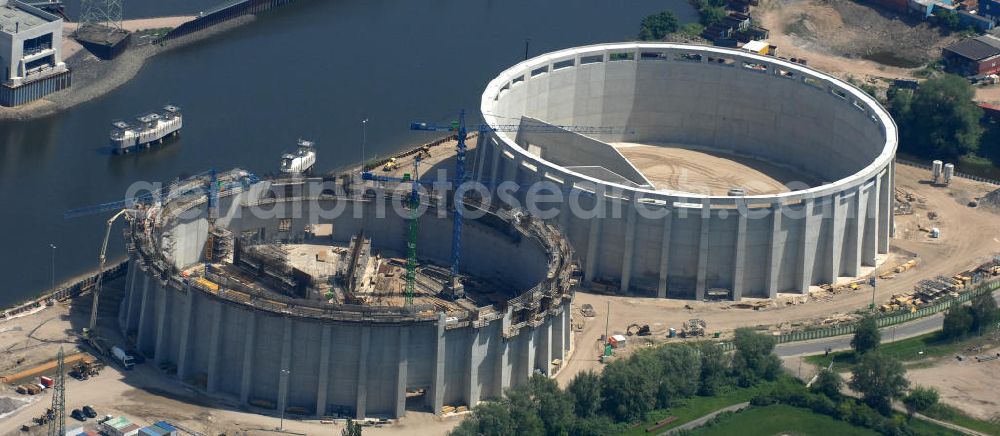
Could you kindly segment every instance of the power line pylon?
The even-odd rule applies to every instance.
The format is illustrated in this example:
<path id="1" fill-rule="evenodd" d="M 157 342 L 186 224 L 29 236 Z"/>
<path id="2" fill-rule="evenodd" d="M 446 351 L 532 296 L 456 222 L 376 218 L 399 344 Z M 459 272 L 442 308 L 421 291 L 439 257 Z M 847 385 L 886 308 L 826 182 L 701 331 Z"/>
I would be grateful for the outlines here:
<path id="1" fill-rule="evenodd" d="M 48 436 L 62 436 L 66 434 L 65 417 L 65 384 L 64 351 L 60 348 L 57 358 L 57 370 L 54 379 L 51 408 L 51 412 L 53 415 L 49 421 L 48 430 Z"/>

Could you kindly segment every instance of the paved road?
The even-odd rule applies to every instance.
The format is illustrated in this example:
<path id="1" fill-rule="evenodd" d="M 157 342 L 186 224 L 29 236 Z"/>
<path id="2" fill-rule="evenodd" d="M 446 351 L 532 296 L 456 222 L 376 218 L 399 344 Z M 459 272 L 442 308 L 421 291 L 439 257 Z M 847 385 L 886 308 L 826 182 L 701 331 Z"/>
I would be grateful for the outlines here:
<path id="1" fill-rule="evenodd" d="M 835 351 L 850 349 L 851 335 L 839 336 L 809 341 L 795 342 L 780 344 L 776 347 L 776 354 L 782 357 L 786 357 L 822 353 L 828 347 Z M 881 329 L 883 342 L 891 342 L 925 334 L 942 328 L 944 315 L 943 312 L 906 323 Z M 1000 305 L 1000 292 L 996 292 L 993 297 Z"/>

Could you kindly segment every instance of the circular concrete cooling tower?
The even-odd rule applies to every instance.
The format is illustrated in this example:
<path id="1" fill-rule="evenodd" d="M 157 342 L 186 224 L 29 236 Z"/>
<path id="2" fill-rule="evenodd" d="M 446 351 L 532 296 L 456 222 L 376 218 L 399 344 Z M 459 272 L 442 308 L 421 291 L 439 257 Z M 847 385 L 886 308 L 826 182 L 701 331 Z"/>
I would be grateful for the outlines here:
<path id="1" fill-rule="evenodd" d="M 254 411 L 312 416 L 401 417 L 407 409 L 440 412 L 447 406 L 475 405 L 480 399 L 500 395 L 503 389 L 526 382 L 532 372 L 553 375 L 570 348 L 570 279 L 574 271 L 569 246 L 551 225 L 498 212 L 464 222 L 461 267 L 467 298 L 447 298 L 435 293 L 448 279 L 451 250 L 452 217 L 431 207 L 419 220 L 417 294 L 411 306 L 403 304 L 402 288 L 409 215 L 394 213 L 392 196 L 333 195 L 332 181 L 303 179 L 265 181 L 223 191 L 214 228 L 208 223 L 204 192 L 173 196 L 166 204 L 139 209 L 127 236 L 131 255 L 125 295 L 117 322 L 125 334 L 152 363 L 207 394 L 231 399 Z M 220 175 L 220 182 L 232 187 L 245 173 L 236 171 Z M 204 177 L 178 183 L 177 193 L 207 183 Z M 362 279 L 340 282 L 341 274 Z M 326 286 L 334 281 L 353 285 Z"/>
<path id="2" fill-rule="evenodd" d="M 780 292 L 805 292 L 810 285 L 832 282 L 842 276 L 859 276 L 864 266 L 874 266 L 887 250 L 893 226 L 893 169 L 898 130 L 887 112 L 867 94 L 828 75 L 777 58 L 722 48 L 664 43 L 624 43 L 581 47 L 546 54 L 515 65 L 490 82 L 482 96 L 481 111 L 487 125 L 521 127 L 496 129 L 488 141 L 482 141 L 474 172 L 488 186 L 511 180 L 521 185 L 519 201 L 525 201 L 525 186 L 542 180 L 553 184 L 588 211 L 599 201 L 597 219 L 571 211 L 571 202 L 563 202 L 554 221 L 559 224 L 581 258 L 586 283 L 627 293 L 672 298 L 709 298 L 774 297 Z M 581 191 L 601 192 L 605 195 L 578 195 Z"/>

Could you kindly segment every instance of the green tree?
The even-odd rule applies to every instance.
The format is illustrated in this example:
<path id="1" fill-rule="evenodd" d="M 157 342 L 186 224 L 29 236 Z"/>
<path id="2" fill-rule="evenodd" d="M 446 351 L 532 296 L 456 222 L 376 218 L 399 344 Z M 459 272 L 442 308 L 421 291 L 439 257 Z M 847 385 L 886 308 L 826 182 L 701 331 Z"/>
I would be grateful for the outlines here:
<path id="1" fill-rule="evenodd" d="M 541 375 L 535 375 L 529 381 L 529 387 L 534 408 L 542 422 L 545 429 L 545 434 L 551 436 L 560 436 L 569 433 L 570 427 L 573 420 L 573 403 L 570 399 L 569 395 L 562 391 L 555 380 Z"/>
<path id="2" fill-rule="evenodd" d="M 656 404 L 656 396 L 660 372 L 648 353 L 638 353 L 627 359 L 614 361 L 605 367 L 601 380 L 602 384 L 601 394 L 604 401 L 604 409 L 615 421 L 635 421 L 646 418 L 647 414 Z"/>
<path id="3" fill-rule="evenodd" d="M 502 436 L 516 433 L 518 427 L 511 414 L 509 403 L 503 401 L 495 402 L 482 402 L 473 408 L 472 414 L 461 422 L 459 426 L 452 430 L 449 434 L 453 436 Z"/>
<path id="4" fill-rule="evenodd" d="M 902 149 L 913 154 L 943 158 L 954 158 L 977 151 L 983 131 L 979 123 L 983 112 L 973 101 L 975 91 L 966 79 L 956 75 L 946 74 L 924 81 L 915 92 L 908 105 L 903 106 L 904 101 L 893 101 L 893 111 L 897 116 L 897 122 L 900 126 L 901 144 Z M 898 91 L 897 96 L 906 94 Z M 895 107 L 898 102 L 900 107 Z"/>
<path id="5" fill-rule="evenodd" d="M 658 379 L 657 396 L 657 407 L 664 408 L 670 406 L 673 400 L 690 397 L 698 392 L 701 372 L 701 361 L 695 348 L 687 345 L 681 346 L 666 346 L 656 349 L 653 354 L 659 362 L 660 373 Z"/>
<path id="6" fill-rule="evenodd" d="M 728 15 L 725 9 L 720 6 L 712 6 L 700 10 L 700 22 L 703 26 L 708 27 L 725 19 Z"/>
<path id="7" fill-rule="evenodd" d="M 581 418 L 589 418 L 597 415 L 600 410 L 602 400 L 601 393 L 601 376 L 591 371 L 587 371 L 578 374 L 568 383 L 567 390 L 572 402 L 575 415 Z"/>
<path id="8" fill-rule="evenodd" d="M 947 338 L 958 338 L 967 334 L 972 327 L 974 321 L 969 309 L 958 304 L 954 304 L 948 310 L 945 315 L 943 322 L 942 335 Z"/>
<path id="9" fill-rule="evenodd" d="M 819 393 L 824 395 L 831 399 L 838 400 L 841 396 L 840 390 L 843 385 L 843 380 L 839 374 L 829 369 L 821 369 L 816 379 L 810 387 L 813 392 Z"/>
<path id="10" fill-rule="evenodd" d="M 759 334 L 748 328 L 740 328 L 735 331 L 734 343 L 736 350 L 732 358 L 732 370 L 740 386 L 746 387 L 753 386 L 762 380 L 774 380 L 779 372 L 781 363 L 779 358 L 772 353 L 777 342 L 773 336 Z"/>
<path id="11" fill-rule="evenodd" d="M 675 14 L 669 11 L 659 12 L 648 16 L 643 19 L 640 26 L 639 39 L 646 41 L 659 41 L 665 38 L 669 34 L 676 32 L 678 29 L 678 20 Z"/>
<path id="12" fill-rule="evenodd" d="M 545 427 L 544 423 L 539 415 L 538 405 L 533 396 L 530 383 L 527 385 L 523 385 L 510 389 L 506 393 L 506 397 L 511 419 L 514 423 L 514 434 L 529 435 L 540 435 L 545 434 Z"/>
<path id="13" fill-rule="evenodd" d="M 857 325 L 852 339 L 850 343 L 856 355 L 861 355 L 876 349 L 879 345 L 881 339 L 881 335 L 874 317 L 867 315 L 860 320 Z"/>
<path id="14" fill-rule="evenodd" d="M 346 427 L 342 430 L 341 435 L 344 436 L 362 436 L 362 426 L 358 423 L 352 419 L 348 419 L 346 423 Z"/>
<path id="15" fill-rule="evenodd" d="M 891 403 L 893 399 L 900 398 L 909 386 L 909 382 L 905 377 L 905 369 L 899 361 L 887 355 L 875 351 L 864 354 L 852 370 L 852 378 L 848 385 L 855 391 L 861 393 L 863 401 L 873 408 L 884 414 L 888 414 L 891 410 Z"/>
<path id="16" fill-rule="evenodd" d="M 697 347 L 700 354 L 701 365 L 699 395 L 708 396 L 718 395 L 729 382 L 727 375 L 729 368 L 729 361 L 728 357 L 716 343 L 707 342 L 703 342 Z"/>
<path id="17" fill-rule="evenodd" d="M 569 434 L 575 436 L 602 436 L 621 433 L 622 429 L 607 417 L 602 415 L 587 418 L 574 420 Z"/>
<path id="18" fill-rule="evenodd" d="M 970 327 L 970 331 L 981 334 L 996 323 L 998 318 L 997 305 L 995 300 L 991 294 L 987 293 L 978 296 L 972 300 L 970 308 L 970 314 L 972 317 L 972 323 Z"/>
<path id="19" fill-rule="evenodd" d="M 907 395 L 902 400 L 902 401 L 911 415 L 915 412 L 922 412 L 937 404 L 939 398 L 939 394 L 937 390 L 933 388 L 928 388 L 917 386 Z"/>

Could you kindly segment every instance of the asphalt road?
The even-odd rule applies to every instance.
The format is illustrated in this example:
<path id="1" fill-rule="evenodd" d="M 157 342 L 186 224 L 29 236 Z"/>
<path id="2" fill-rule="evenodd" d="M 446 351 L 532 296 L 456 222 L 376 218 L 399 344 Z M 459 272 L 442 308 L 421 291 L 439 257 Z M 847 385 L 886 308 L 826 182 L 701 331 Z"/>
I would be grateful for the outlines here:
<path id="1" fill-rule="evenodd" d="M 778 344 L 775 351 L 777 355 L 783 357 L 823 353 L 828 348 L 837 351 L 850 349 L 851 335 L 840 336 L 808 341 Z M 944 312 L 906 323 L 881 329 L 883 342 L 891 342 L 925 334 L 942 328 Z M 994 298 L 1000 305 L 1000 292 L 994 294 Z"/>

